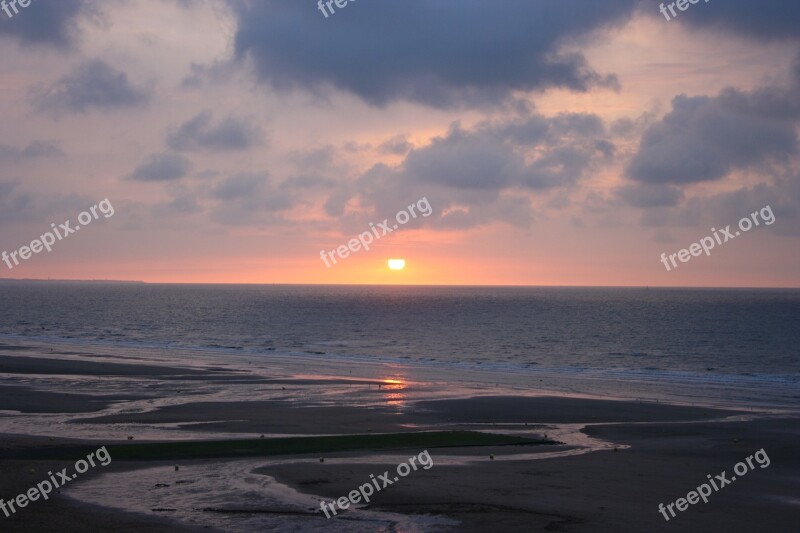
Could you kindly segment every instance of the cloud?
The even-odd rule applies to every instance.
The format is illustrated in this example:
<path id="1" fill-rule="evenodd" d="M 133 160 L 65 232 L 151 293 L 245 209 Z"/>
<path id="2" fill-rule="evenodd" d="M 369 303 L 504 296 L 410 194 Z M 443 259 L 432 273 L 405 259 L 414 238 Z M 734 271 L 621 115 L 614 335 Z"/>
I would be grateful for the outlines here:
<path id="1" fill-rule="evenodd" d="M 642 136 L 638 150 L 627 168 L 627 175 L 635 181 L 653 184 L 688 184 L 722 179 L 735 169 L 744 169 L 770 161 L 785 161 L 798 154 L 797 122 L 800 117 L 800 62 L 796 62 L 791 81 L 787 84 L 763 87 L 748 93 L 729 87 L 714 97 L 680 95 L 673 99 L 671 111 L 660 121 L 647 128 Z"/>
<path id="2" fill-rule="evenodd" d="M 28 194 L 18 192 L 19 183 L 15 181 L 0 181 L 0 220 L 8 222 L 18 222 L 21 220 L 30 220 L 34 218 L 31 207 L 33 203 L 33 198 Z"/>
<path id="3" fill-rule="evenodd" d="M 253 197 L 269 180 L 268 176 L 261 174 L 254 174 L 242 173 L 230 177 L 216 186 L 213 190 L 213 196 L 222 200 L 232 200 Z"/>
<path id="4" fill-rule="evenodd" d="M 362 174 L 355 183 L 346 185 L 331 194 L 324 208 L 330 216 L 348 216 L 348 207 L 357 197 L 360 206 L 372 209 L 372 217 L 396 212 L 406 202 L 425 196 L 436 206 L 438 215 L 430 217 L 426 222 L 445 227 L 470 227 L 496 221 L 525 226 L 534 218 L 530 203 L 530 194 L 570 189 L 593 170 L 613 161 L 613 144 L 605 138 L 607 134 L 603 122 L 594 115 L 573 113 L 554 116 L 531 115 L 509 121 L 484 122 L 471 129 L 465 129 L 457 122 L 452 124 L 446 135 L 434 139 L 427 145 L 413 149 L 395 168 L 380 163 Z"/>
<path id="5" fill-rule="evenodd" d="M 307 190 L 328 189 L 332 188 L 336 185 L 335 181 L 324 176 L 305 174 L 300 174 L 288 178 L 282 182 L 280 186 L 281 190 L 292 191 L 304 189 Z"/>
<path id="6" fill-rule="evenodd" d="M 13 9 L 9 8 L 14 18 L 8 19 L 4 12 L 0 12 L 0 18 L 4 19 L 0 24 L 0 37 L 7 37 L 16 39 L 25 44 L 47 45 L 57 47 L 68 47 L 72 45 L 79 31 L 78 22 L 83 16 L 96 16 L 98 13 L 95 2 L 91 0 L 66 0 L 48 1 L 34 0 L 29 6 L 24 8 L 17 6 L 19 13 L 14 14 Z"/>
<path id="7" fill-rule="evenodd" d="M 27 158 L 54 157 L 61 157 L 65 155 L 56 143 L 48 141 L 32 141 L 26 148 L 22 150 L 21 155 Z"/>
<path id="8" fill-rule="evenodd" d="M 728 224 L 735 225 L 741 218 L 746 217 L 751 213 L 769 205 L 775 215 L 776 223 L 769 226 L 769 231 L 783 235 L 800 235 L 800 177 L 796 173 L 777 177 L 774 184 L 761 183 L 751 187 L 741 187 L 734 190 L 713 195 L 690 198 L 676 208 L 649 209 L 642 213 L 642 224 L 651 227 L 724 227 Z"/>
<path id="9" fill-rule="evenodd" d="M 730 88 L 721 91 L 719 97 L 720 102 L 730 108 L 736 108 L 748 113 L 779 121 L 794 120 L 800 119 L 800 53 L 793 62 L 787 83 L 780 85 L 769 85 L 758 88 L 751 92 L 745 92 Z"/>
<path id="10" fill-rule="evenodd" d="M 141 107 L 149 100 L 149 93 L 144 89 L 131 85 L 125 73 L 112 67 L 101 60 L 92 60 L 81 64 L 72 73 L 65 76 L 49 87 L 34 88 L 32 97 L 34 105 L 40 109 L 58 114 L 62 112 L 84 113 L 94 109 L 115 109 Z"/>
<path id="11" fill-rule="evenodd" d="M 210 195 L 216 202 L 216 206 L 212 212 L 212 217 L 222 224 L 231 225 L 244 225 L 258 223 L 272 223 L 281 222 L 277 214 L 281 211 L 288 210 L 293 206 L 295 198 L 288 190 L 275 188 L 272 184 L 269 176 L 264 173 L 249 173 L 245 172 L 232 175 L 216 185 L 212 190 Z"/>
<path id="12" fill-rule="evenodd" d="M 0 221 L 5 223 L 0 225 L 0 240 L 8 245 L 20 241 L 20 223 L 32 223 L 35 228 L 57 220 L 65 220 L 69 217 L 73 217 L 88 206 L 97 203 L 97 199 L 72 193 L 54 191 L 30 189 L 30 184 L 20 180 L 0 181 Z"/>
<path id="13" fill-rule="evenodd" d="M 604 141 L 598 145 L 598 138 L 604 135 L 603 123 L 597 116 L 586 114 L 560 114 L 550 119 L 537 114 L 520 120 L 499 124 L 483 123 L 473 130 L 465 130 L 455 122 L 446 136 L 434 139 L 427 147 L 410 152 L 404 163 L 405 170 L 414 180 L 460 188 L 495 190 L 515 186 L 543 189 L 574 184 L 582 177 L 593 161 L 608 155 L 610 142 Z"/>
<path id="14" fill-rule="evenodd" d="M 542 91 L 553 87 L 585 92 L 597 86 L 617 87 L 616 77 L 596 73 L 580 53 L 561 53 L 561 45 L 571 39 L 582 39 L 595 30 L 625 22 L 633 13 L 637 0 L 610 0 L 600 3 L 571 0 L 536 2 L 528 0 L 504 0 L 500 1 L 464 0 L 446 2 L 425 0 L 405 0 L 401 2 L 359 2 L 327 19 L 307 3 L 266 0 L 257 2 L 230 1 L 239 23 L 234 41 L 236 61 L 252 60 L 257 77 L 279 90 L 303 89 L 317 93 L 333 88 L 353 94 L 374 106 L 385 106 L 394 101 L 405 100 L 442 108 L 470 105 L 494 105 L 509 99 L 515 91 Z"/>
<path id="15" fill-rule="evenodd" d="M 290 161 L 299 169 L 303 171 L 319 171 L 329 169 L 333 166 L 336 155 L 336 151 L 334 147 L 330 145 L 321 147 L 294 151 L 288 154 Z"/>
<path id="16" fill-rule="evenodd" d="M 404 155 L 415 147 L 408 141 L 404 135 L 397 135 L 385 141 L 377 148 L 380 153 L 395 155 Z"/>
<path id="17" fill-rule="evenodd" d="M 800 55 L 785 82 L 762 86 L 751 91 L 726 88 L 716 96 L 676 97 L 671 110 L 661 121 L 651 123 L 645 130 L 639 149 L 628 166 L 627 173 L 632 182 L 614 191 L 615 195 L 629 205 L 646 209 L 642 214 L 641 224 L 652 227 L 704 225 L 715 226 L 736 220 L 769 204 L 780 222 L 770 231 L 787 235 L 797 235 L 800 216 L 800 177 L 797 173 L 800 151 L 797 134 L 800 123 Z M 737 171 L 751 169 L 763 172 L 765 177 L 761 183 L 715 194 L 696 195 L 684 199 L 684 188 L 696 183 L 723 179 Z"/>
<path id="18" fill-rule="evenodd" d="M 159 204 L 155 206 L 153 210 L 156 215 L 163 216 L 189 215 L 202 212 L 202 208 L 197 202 L 195 198 L 186 194 L 182 194 L 184 195 L 178 196 L 171 201 L 165 204 Z"/>
<path id="19" fill-rule="evenodd" d="M 682 190 L 674 186 L 659 184 L 636 184 L 622 187 L 615 191 L 616 195 L 622 198 L 628 205 L 639 208 L 669 207 L 678 205 L 684 198 L 684 194 Z"/>
<path id="20" fill-rule="evenodd" d="M 204 111 L 183 124 L 179 128 L 168 135 L 167 145 L 174 150 L 208 150 L 227 151 L 246 150 L 258 144 L 262 138 L 261 130 L 244 119 L 230 116 L 214 124 L 212 112 Z"/>
<path id="21" fill-rule="evenodd" d="M 745 168 L 761 162 L 770 157 L 790 154 L 796 152 L 797 142 L 795 128 L 792 122 L 775 120 L 726 105 L 721 99 L 703 96 L 693 97 L 682 95 L 673 100 L 671 112 L 659 123 L 648 129 L 643 136 L 637 153 L 628 167 L 628 176 L 639 182 L 686 184 L 720 179 L 736 168 Z"/>
<path id="22" fill-rule="evenodd" d="M 147 182 L 170 181 L 179 179 L 187 175 L 191 168 L 191 161 L 178 154 L 166 153 L 152 155 L 136 168 L 131 176 L 131 179 Z"/>
<path id="23" fill-rule="evenodd" d="M 232 61 L 219 61 L 219 60 L 209 65 L 204 65 L 193 63 L 190 66 L 190 73 L 185 76 L 181 83 L 181 88 L 188 90 L 195 90 L 200 89 L 211 83 L 227 81 L 236 73 L 237 67 L 236 63 Z"/>
<path id="24" fill-rule="evenodd" d="M 797 22 L 800 18 L 800 4 L 795 0 L 771 0 L 767 2 L 755 2 L 751 0 L 726 0 L 722 2 L 716 2 L 701 9 L 693 9 L 690 16 L 681 17 L 681 22 L 693 27 L 703 29 L 713 28 L 740 35 L 744 35 L 763 42 L 787 39 L 796 39 L 800 37 L 800 26 Z"/>
<path id="25" fill-rule="evenodd" d="M 269 174 L 262 172 L 237 172 L 214 181 L 200 184 L 196 182 L 170 182 L 166 189 L 172 197 L 170 202 L 156 204 L 152 211 L 155 216 L 173 218 L 190 216 L 200 213 L 217 223 L 227 226 L 248 226 L 285 225 L 289 223 L 281 213 L 290 210 L 301 200 L 306 200 L 310 189 L 320 188 L 331 189 L 333 184 L 321 178 L 309 177 L 297 177 L 288 179 L 276 187 Z"/>
<path id="26" fill-rule="evenodd" d="M 0 161 L 13 162 L 24 160 L 31 160 L 43 158 L 63 157 L 65 155 L 56 143 L 49 141 L 37 140 L 30 143 L 22 149 L 6 145 L 0 145 Z"/>
<path id="27" fill-rule="evenodd" d="M 524 164 L 522 155 L 515 152 L 513 146 L 502 139 L 488 132 L 471 132 L 463 130 L 459 124 L 455 122 L 447 136 L 435 139 L 430 145 L 422 149 L 412 151 L 403 163 L 407 178 L 417 181 L 461 188 L 495 190 L 509 186 L 521 174 Z"/>

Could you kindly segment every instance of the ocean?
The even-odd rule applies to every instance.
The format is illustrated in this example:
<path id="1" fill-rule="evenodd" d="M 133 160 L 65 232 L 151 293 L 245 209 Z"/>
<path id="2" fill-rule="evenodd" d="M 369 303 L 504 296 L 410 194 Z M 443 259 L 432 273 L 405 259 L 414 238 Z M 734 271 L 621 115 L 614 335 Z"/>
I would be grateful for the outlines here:
<path id="1" fill-rule="evenodd" d="M 314 357 L 326 361 L 407 363 L 429 367 L 495 371 L 534 379 L 543 376 L 577 377 L 594 381 L 614 381 L 621 396 L 629 384 L 649 382 L 667 399 L 672 388 L 701 390 L 714 384 L 724 386 L 728 398 L 742 391 L 741 401 L 778 394 L 783 405 L 800 401 L 800 290 L 780 289 L 571 288 L 541 287 L 318 286 L 137 284 L 89 282 L 8 282 L 0 282 L 0 335 L 8 338 L 163 349 L 165 354 L 187 349 L 254 357 Z"/>

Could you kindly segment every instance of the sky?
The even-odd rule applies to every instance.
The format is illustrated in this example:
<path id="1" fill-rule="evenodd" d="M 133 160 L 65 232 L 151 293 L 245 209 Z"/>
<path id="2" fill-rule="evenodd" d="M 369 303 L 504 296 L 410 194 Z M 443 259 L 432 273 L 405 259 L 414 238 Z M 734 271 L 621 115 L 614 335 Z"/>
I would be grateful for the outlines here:
<path id="1" fill-rule="evenodd" d="M 800 1 L 705 0 L 673 6 L 643 0 L 340 0 L 329 8 L 312 0 L 34 0 L 0 12 L 0 252 L 0 278 L 105 279 L 179 283 L 387 284 L 800 287 L 800 151 Z M 389 270 L 388 259 L 405 259 L 405 269 Z M 400 223 L 396 214 L 416 210 Z"/>

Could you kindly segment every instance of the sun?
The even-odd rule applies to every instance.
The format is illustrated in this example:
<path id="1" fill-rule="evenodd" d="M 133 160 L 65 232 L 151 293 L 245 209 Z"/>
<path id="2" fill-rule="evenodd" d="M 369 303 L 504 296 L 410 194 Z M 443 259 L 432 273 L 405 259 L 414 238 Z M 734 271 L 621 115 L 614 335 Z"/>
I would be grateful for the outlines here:
<path id="1" fill-rule="evenodd" d="M 388 261 L 388 265 L 389 269 L 394 270 L 400 270 L 404 269 L 405 265 L 405 260 L 403 259 L 389 259 Z"/>

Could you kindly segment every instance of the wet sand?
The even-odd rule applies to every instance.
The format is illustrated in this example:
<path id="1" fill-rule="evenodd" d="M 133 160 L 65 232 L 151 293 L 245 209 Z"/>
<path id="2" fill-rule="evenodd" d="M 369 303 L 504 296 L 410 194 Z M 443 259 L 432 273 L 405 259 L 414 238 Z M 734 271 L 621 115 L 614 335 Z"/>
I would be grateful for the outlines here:
<path id="1" fill-rule="evenodd" d="M 398 388 L 378 388 L 375 381 L 341 377 L 267 375 L 242 368 L 125 364 L 75 359 L 54 364 L 48 352 L 0 349 L 0 398 L 5 415 L 0 422 L 0 496 L 7 500 L 45 479 L 44 473 L 74 464 L 70 461 L 18 458 L 28 453 L 80 444 L 92 447 L 130 444 L 119 431 L 167 425 L 177 434 L 202 429 L 208 439 L 227 437 L 226 433 L 282 435 L 340 435 L 437 430 L 478 430 L 500 434 L 539 437 L 548 433 L 567 445 L 428 447 L 435 467 L 415 472 L 376 496 L 365 511 L 441 515 L 461 522 L 444 531 L 666 531 L 677 527 L 682 531 L 793 531 L 800 511 L 800 418 L 792 414 L 753 413 L 659 403 L 525 395 L 492 387 L 472 396 L 430 399 L 425 384 L 409 384 L 420 393 L 397 398 Z M 276 480 L 311 498 L 338 498 L 420 450 L 401 446 L 387 451 L 352 450 L 325 454 L 325 463 L 316 456 L 290 454 L 253 461 L 250 471 Z M 176 524 L 165 512 L 145 510 L 137 514 L 125 512 L 137 498 L 135 489 L 101 507 L 65 496 L 82 492 L 70 485 L 47 501 L 38 501 L 0 522 L 4 531 L 195 531 L 202 528 Z M 667 522 L 658 511 L 658 503 L 669 504 L 706 480 L 706 475 L 733 470 L 733 465 L 762 448 L 769 454 L 771 466 L 755 470 Z M 305 528 L 344 531 L 356 526 L 369 528 L 369 522 L 348 511 L 330 520 L 307 505 L 291 512 L 286 505 L 268 503 L 250 511 L 305 524 Z M 90 428 L 104 439 L 68 439 L 54 431 L 44 436 L 8 434 L 9 420 L 24 417 L 60 417 L 58 428 Z M 157 466 L 170 470 L 171 464 L 164 461 L 113 461 L 108 467 L 89 469 L 73 486 L 90 488 L 94 482 Z M 193 466 L 224 464 L 225 458 L 201 461 L 187 457 L 181 463 L 190 477 Z M 77 378 L 93 380 L 97 395 L 71 384 Z M 237 531 L 208 518 L 207 528 Z M 209 384 L 206 393 L 191 389 L 190 383 Z M 154 383 L 141 391 L 143 381 L 128 382 L 132 377 Z"/>
<path id="2" fill-rule="evenodd" d="M 370 507 L 389 511 L 445 514 L 462 522 L 457 531 L 610 531 L 627 532 L 658 531 L 794 531 L 800 514 L 800 451 L 799 418 L 754 422 L 701 424 L 595 425 L 589 432 L 631 448 L 542 460 L 500 460 L 507 451 L 495 448 L 496 460 L 484 460 L 465 465 L 435 465 L 431 470 L 412 474 L 387 490 L 376 494 Z M 300 490 L 311 490 L 333 501 L 369 479 L 369 474 L 384 471 L 375 465 L 329 465 L 312 472 L 305 465 L 273 466 L 262 470 Z M 668 504 L 706 481 L 706 474 L 731 473 L 735 464 L 763 447 L 772 461 L 766 469 L 759 467 L 709 497 L 709 503 L 692 505 L 667 523 L 658 511 L 658 503 Z M 431 451 L 435 463 L 447 450 Z"/>
<path id="3" fill-rule="evenodd" d="M 413 408 L 399 413 L 388 407 L 305 407 L 285 402 L 203 402 L 169 406 L 145 413 L 121 414 L 77 419 L 75 423 L 107 424 L 124 422 L 149 423 L 191 424 L 192 429 L 202 428 L 209 431 L 281 433 L 298 434 L 343 434 L 362 433 L 368 430 L 385 432 L 424 428 L 431 429 L 446 424 L 452 428 L 471 427 L 476 424 L 505 424 L 544 423 L 566 423 L 589 422 L 597 419 L 599 412 L 605 422 L 683 420 L 700 420 L 738 412 L 649 403 L 550 397 L 503 397 L 487 396 L 474 398 L 417 402 Z"/>

